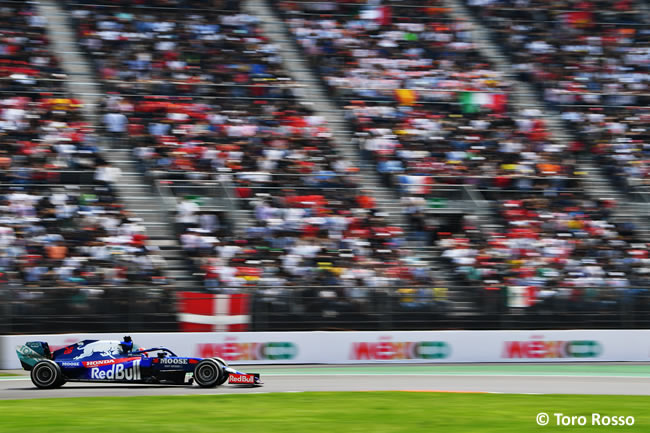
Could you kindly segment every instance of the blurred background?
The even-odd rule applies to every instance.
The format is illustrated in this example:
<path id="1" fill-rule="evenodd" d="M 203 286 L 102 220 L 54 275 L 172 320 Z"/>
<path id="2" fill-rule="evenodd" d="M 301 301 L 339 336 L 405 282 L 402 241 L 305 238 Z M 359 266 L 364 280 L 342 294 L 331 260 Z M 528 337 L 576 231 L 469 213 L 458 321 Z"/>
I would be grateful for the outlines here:
<path id="1" fill-rule="evenodd" d="M 650 222 L 649 2 L 642 0 L 382 0 L 294 1 L 256 0 L 0 1 L 0 334 L 86 332 L 376 330 L 649 328 Z"/>

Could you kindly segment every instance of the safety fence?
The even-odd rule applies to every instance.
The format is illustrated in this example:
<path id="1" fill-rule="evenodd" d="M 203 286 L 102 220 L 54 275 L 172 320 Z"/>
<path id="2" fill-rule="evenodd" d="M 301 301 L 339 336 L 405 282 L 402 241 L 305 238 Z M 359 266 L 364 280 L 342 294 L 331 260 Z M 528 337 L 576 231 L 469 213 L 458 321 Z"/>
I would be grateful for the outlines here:
<path id="1" fill-rule="evenodd" d="M 301 331 L 328 330 L 349 331 L 429 330 L 568 329 L 650 329 L 650 297 L 647 289 L 605 289 L 568 292 L 548 291 L 541 297 L 523 287 L 509 287 L 497 290 L 466 287 L 383 287 L 379 288 L 327 286 L 243 288 L 220 293 L 207 293 L 199 291 L 179 291 L 167 286 L 143 287 L 42 287 L 0 288 L 0 334 L 104 332 L 229 331 Z"/>

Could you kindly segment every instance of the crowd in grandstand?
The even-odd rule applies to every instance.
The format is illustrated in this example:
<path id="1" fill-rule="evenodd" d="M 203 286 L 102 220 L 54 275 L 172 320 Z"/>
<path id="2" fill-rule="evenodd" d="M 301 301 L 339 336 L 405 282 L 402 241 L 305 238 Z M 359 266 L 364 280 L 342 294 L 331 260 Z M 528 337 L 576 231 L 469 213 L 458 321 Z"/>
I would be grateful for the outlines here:
<path id="1" fill-rule="evenodd" d="M 177 238 L 207 290 L 222 293 L 255 292 L 275 312 L 332 314 L 375 311 L 380 295 L 390 293 L 403 311 L 430 312 L 446 308 L 446 293 L 432 277 L 431 268 L 405 248 L 413 238 L 426 247 L 435 242 L 457 276 L 481 291 L 485 308 L 516 295 L 524 307 L 551 300 L 577 310 L 587 305 L 610 306 L 647 284 L 650 265 L 646 245 L 638 241 L 632 224 L 611 223 L 612 202 L 591 199 L 579 191 L 577 153 L 592 152 L 622 189 L 648 187 L 648 87 L 649 31 L 632 0 L 545 1 L 535 0 L 466 0 L 466 4 L 491 30 L 511 59 L 519 78 L 535 84 L 549 108 L 559 109 L 577 140 L 561 143 L 550 137 L 542 110 L 512 104 L 513 84 L 481 53 L 469 22 L 455 19 L 444 2 L 271 0 L 315 72 L 344 111 L 364 157 L 372 162 L 385 184 L 398 190 L 410 224 L 406 232 L 378 209 L 371 192 L 360 189 L 360 169 L 341 155 L 330 127 L 316 109 L 295 97 L 297 84 L 285 68 L 278 47 L 262 32 L 259 19 L 242 11 L 242 2 L 230 0 L 122 0 L 111 2 L 67 1 L 79 40 L 106 95 L 98 108 L 105 138 L 110 146 L 130 149 L 139 169 L 151 179 L 178 186 L 176 217 Z M 165 283 L 162 258 L 148 244 L 142 221 L 122 208 L 113 186 L 121 174 L 102 157 L 94 129 L 81 115 L 81 103 L 65 91 L 66 76 L 50 49 L 44 21 L 31 3 L 0 1 L 0 283 L 14 281 L 29 287 L 81 287 Z M 459 233 L 439 233 L 426 222 L 425 210 L 439 185 L 473 185 L 501 198 L 494 213 L 504 228 L 487 231 L 468 222 Z M 252 220 L 236 233 L 224 212 L 206 211 L 195 194 L 184 194 L 182 186 L 223 182 Z"/>
<path id="2" fill-rule="evenodd" d="M 360 6 L 330 2 L 328 9 L 309 1 L 277 2 L 290 29 L 323 81 L 340 99 L 361 140 L 362 151 L 374 158 L 387 183 L 398 185 L 403 196 L 419 201 L 414 208 L 423 210 L 422 197 L 435 196 L 436 183 L 468 183 L 497 190 L 544 191 L 538 198 L 507 201 L 499 211 L 505 218 L 506 232 L 483 235 L 473 225 L 461 234 L 443 239 L 438 243 L 464 280 L 485 290 L 502 290 L 501 305 L 508 303 L 507 290 L 514 287 L 529 287 L 531 300 L 562 293 L 579 303 L 592 296 L 607 298 L 620 295 L 605 288 L 623 289 L 646 283 L 647 264 L 641 252 L 647 247 L 635 239 L 632 224 L 614 227 L 606 210 L 582 196 L 566 196 L 568 189 L 580 186 L 569 179 L 576 173 L 576 154 L 589 146 L 606 163 L 602 166 L 618 175 L 621 183 L 644 182 L 634 178 L 644 173 L 645 143 L 647 59 L 647 28 L 625 26 L 638 24 L 628 2 L 558 2 L 550 9 L 547 2 L 523 1 L 469 1 L 471 7 L 481 9 L 482 15 L 498 28 L 523 77 L 537 81 L 546 88 L 546 101 L 556 104 L 572 104 L 562 115 L 579 130 L 579 141 L 561 144 L 553 142 L 546 130 L 542 113 L 536 110 L 517 111 L 508 105 L 509 83 L 479 54 L 466 22 L 453 20 L 439 1 L 410 4 L 390 2 Z M 589 24 L 581 25 L 582 13 L 567 11 L 573 6 L 590 11 Z M 616 21 L 613 27 L 590 25 L 591 21 Z M 612 111 L 599 105 L 617 105 Z"/>
<path id="3" fill-rule="evenodd" d="M 163 264 L 155 254 L 149 254 L 143 226 L 119 204 L 113 188 L 117 168 L 109 166 L 99 152 L 92 126 L 81 117 L 79 101 L 68 96 L 64 84 L 66 77 L 51 50 L 45 28 L 45 18 L 38 14 L 34 4 L 26 2 L 3 2 L 0 6 L 0 27 L 2 31 L 0 46 L 0 131 L 2 138 L 0 149 L 0 283 L 16 283 L 16 287 L 77 287 L 126 285 L 136 283 L 165 282 L 161 269 Z"/>
<path id="4" fill-rule="evenodd" d="M 241 234 L 225 230 L 190 200 L 179 201 L 180 241 L 204 277 L 205 288 L 225 293 L 237 292 L 248 286 L 267 296 L 300 295 L 306 285 L 322 287 L 308 294 L 321 308 L 339 310 L 359 310 L 368 288 L 400 287 L 421 288 L 423 304 L 433 304 L 432 280 L 426 267 L 410 264 L 403 250 L 403 230 L 389 225 L 384 214 L 377 211 L 372 197 L 359 189 L 356 168 L 337 153 L 328 124 L 307 105 L 299 102 L 292 92 L 295 84 L 284 69 L 276 48 L 261 32 L 257 18 L 241 12 L 239 2 L 230 2 L 213 11 L 202 8 L 201 2 L 184 2 L 191 9 L 121 8 L 73 5 L 71 14 L 78 19 L 80 38 L 109 92 L 103 108 L 107 114 L 128 118 L 126 132 L 134 152 L 144 170 L 158 179 L 176 180 L 230 179 L 237 200 L 254 215 L 254 224 Z"/>
<path id="5" fill-rule="evenodd" d="M 630 0 L 572 1 L 555 2 L 550 9 L 547 1 L 467 0 L 468 5 L 493 29 L 497 40 L 511 56 L 514 68 L 522 78 L 530 81 L 539 87 L 546 102 L 560 110 L 563 117 L 581 142 L 581 146 L 596 153 L 616 183 L 626 190 L 637 187 L 647 187 L 650 180 L 648 163 L 649 137 L 646 125 L 650 119 L 649 102 L 650 77 L 648 70 L 650 59 L 650 30 L 635 2 Z"/>
<path id="6" fill-rule="evenodd" d="M 542 114 L 535 110 L 516 110 L 507 104 L 511 83 L 482 56 L 466 22 L 453 20 L 440 0 L 412 4 L 385 1 L 383 6 L 353 7 L 332 2 L 330 10 L 314 13 L 315 3 L 307 1 L 281 2 L 288 26 L 326 84 L 340 97 L 361 141 L 362 150 L 376 162 L 378 170 L 389 184 L 398 185 L 406 195 L 428 195 L 433 184 L 464 183 L 501 189 L 559 189 L 567 186 L 567 179 L 574 177 L 573 161 L 564 157 L 568 146 L 550 140 Z"/>
<path id="7" fill-rule="evenodd" d="M 613 203 L 586 199 L 570 194 L 561 194 L 556 197 L 530 197 L 513 200 L 504 200 L 498 203 L 498 212 L 504 223 L 504 229 L 485 233 L 466 227 L 463 233 L 442 239 L 438 242 L 445 250 L 442 256 L 452 263 L 456 272 L 482 292 L 497 291 L 510 291 L 512 297 L 515 289 L 525 290 L 525 303 L 521 306 L 530 306 L 539 301 L 558 300 L 575 309 L 583 308 L 589 304 L 617 300 L 649 284 L 650 262 L 646 244 L 637 241 L 630 225 L 616 225 L 608 221 Z"/>

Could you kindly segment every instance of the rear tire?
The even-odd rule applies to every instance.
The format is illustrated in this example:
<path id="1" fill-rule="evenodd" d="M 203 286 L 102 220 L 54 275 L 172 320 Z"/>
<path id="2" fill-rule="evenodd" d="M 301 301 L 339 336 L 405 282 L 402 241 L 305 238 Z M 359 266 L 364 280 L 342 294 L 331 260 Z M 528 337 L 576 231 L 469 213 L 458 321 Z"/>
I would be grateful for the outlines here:
<path id="1" fill-rule="evenodd" d="M 225 374 L 218 362 L 212 359 L 204 359 L 197 364 L 194 370 L 193 377 L 195 382 L 201 387 L 205 388 L 218 386 L 220 380 Z"/>
<path id="2" fill-rule="evenodd" d="M 51 389 L 60 387 L 67 381 L 63 376 L 62 371 L 58 364 L 50 360 L 44 360 L 38 362 L 32 369 L 30 375 L 31 379 L 35 386 L 41 389 Z"/>

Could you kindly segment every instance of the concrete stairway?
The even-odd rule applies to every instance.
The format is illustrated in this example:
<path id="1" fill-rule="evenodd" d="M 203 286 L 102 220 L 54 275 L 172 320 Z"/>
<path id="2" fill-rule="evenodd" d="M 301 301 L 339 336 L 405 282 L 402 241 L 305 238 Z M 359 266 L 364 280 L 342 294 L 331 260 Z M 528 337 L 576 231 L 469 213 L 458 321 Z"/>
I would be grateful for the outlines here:
<path id="1" fill-rule="evenodd" d="M 328 96 L 320 81 L 312 74 L 309 64 L 305 61 L 291 35 L 282 21 L 277 19 L 264 0 L 248 0 L 245 5 L 247 12 L 260 18 L 264 32 L 278 47 L 285 61 L 286 68 L 297 82 L 302 85 L 296 92 L 298 97 L 303 101 L 309 102 L 327 121 L 334 134 L 334 141 L 342 155 L 361 169 L 361 178 L 362 188 L 369 190 L 375 198 L 380 209 L 389 214 L 389 221 L 408 230 L 406 218 L 402 211 L 398 193 L 392 189 L 384 187 L 373 165 L 360 158 L 360 150 L 351 132 L 348 128 L 343 113 Z M 463 288 L 458 288 L 440 261 L 438 248 L 431 246 L 423 246 L 415 242 L 408 242 L 406 249 L 410 250 L 411 255 L 427 262 L 436 286 L 449 287 L 448 296 L 454 307 L 450 318 L 463 318 L 475 313 L 473 302 L 469 301 Z M 466 210 L 467 202 L 477 203 L 477 212 L 489 222 L 491 217 L 484 210 L 484 199 L 475 191 L 469 191 L 471 199 L 456 203 L 461 209 Z"/>
<path id="2" fill-rule="evenodd" d="M 648 218 L 650 211 L 647 203 L 638 203 L 630 202 L 627 196 L 616 190 L 596 163 L 591 156 L 584 156 L 579 161 L 580 170 L 590 173 L 583 180 L 582 184 L 586 193 L 593 198 L 604 199 L 612 199 L 616 201 L 617 205 L 612 214 L 611 220 L 615 223 L 633 223 L 636 228 L 636 233 L 639 238 L 645 242 L 650 242 L 650 222 Z"/>
<path id="3" fill-rule="evenodd" d="M 521 109 L 535 109 L 540 111 L 543 115 L 552 138 L 555 142 L 565 144 L 572 140 L 572 135 L 566 128 L 558 112 L 546 109 L 541 96 L 529 83 L 519 81 L 514 74 L 508 58 L 499 46 L 493 43 L 488 30 L 474 18 L 462 0 L 445 0 L 446 5 L 451 9 L 451 15 L 458 19 L 471 23 L 474 39 L 479 44 L 481 52 L 495 65 L 498 70 L 511 80 L 513 88 L 510 101 Z M 649 242 L 650 227 L 647 216 L 649 209 L 643 204 L 630 203 L 628 198 L 613 188 L 593 157 L 585 155 L 578 158 L 576 166 L 578 171 L 582 172 L 581 185 L 586 194 L 593 198 L 607 198 L 614 199 L 618 204 L 611 219 L 615 223 L 631 222 L 636 225 L 638 236 L 644 241 Z M 492 224 L 485 224 L 481 227 L 484 231 L 491 228 Z M 647 15 L 648 11 L 647 3 L 641 8 Z"/>
<path id="4" fill-rule="evenodd" d="M 67 14 L 55 0 L 44 0 L 36 3 L 41 16 L 46 17 L 48 35 L 52 44 L 53 51 L 57 54 L 61 65 L 68 77 L 65 84 L 70 94 L 82 100 L 84 105 L 82 109 L 87 120 L 95 120 L 97 104 L 101 99 L 101 89 L 98 83 L 93 78 L 90 67 L 82 56 L 76 43 L 76 36 Z"/>
<path id="5" fill-rule="evenodd" d="M 462 0 L 445 0 L 446 4 L 453 10 L 452 15 L 457 18 L 472 23 L 474 36 L 483 54 L 494 63 L 498 70 L 511 80 L 513 84 L 512 102 L 523 109 L 530 108 L 536 109 L 542 112 L 553 140 L 564 145 L 573 139 L 572 134 L 565 128 L 564 123 L 557 111 L 546 109 L 542 99 L 542 95 L 528 83 L 518 80 L 512 72 L 512 68 L 507 57 L 500 47 L 493 43 L 488 30 L 475 19 Z M 581 174 L 581 186 L 588 195 L 595 199 L 610 198 L 616 200 L 618 205 L 613 214 L 613 222 L 632 222 L 637 226 L 639 236 L 647 242 L 650 232 L 650 224 L 647 219 L 648 211 L 645 205 L 630 203 L 628 198 L 614 189 L 591 155 L 583 155 L 577 159 L 576 167 Z M 642 11 L 647 14 L 649 9 L 639 2 Z"/>
<path id="6" fill-rule="evenodd" d="M 115 186 L 119 198 L 126 208 L 134 217 L 141 218 L 150 239 L 149 246 L 160 249 L 160 255 L 166 262 L 165 273 L 167 277 L 173 279 L 176 288 L 186 288 L 201 284 L 191 273 L 174 233 L 168 213 L 173 208 L 169 198 L 162 200 L 132 163 L 133 159 L 128 150 L 116 148 L 100 136 L 98 145 L 107 161 L 122 170 L 122 174 Z M 65 11 L 53 0 L 42 0 L 38 2 L 39 11 L 47 20 L 47 29 L 55 51 L 60 57 L 61 64 L 68 76 L 66 86 L 70 94 L 83 101 L 84 116 L 101 132 L 102 126 L 99 122 L 97 107 L 103 92 L 93 76 L 92 70 L 86 59 L 79 50 L 71 21 Z"/>
<path id="7" fill-rule="evenodd" d="M 492 43 L 489 31 L 475 19 L 462 0 L 444 0 L 445 5 L 450 9 L 450 15 L 458 20 L 470 23 L 472 31 L 473 41 L 477 44 L 482 55 L 493 63 L 494 67 L 511 82 L 513 90 L 510 94 L 510 103 L 520 110 L 531 109 L 539 110 L 543 115 L 552 138 L 556 142 L 566 144 L 571 138 L 563 127 L 562 121 L 557 113 L 547 111 L 534 88 L 529 84 L 517 79 L 507 57 L 500 47 Z"/>

